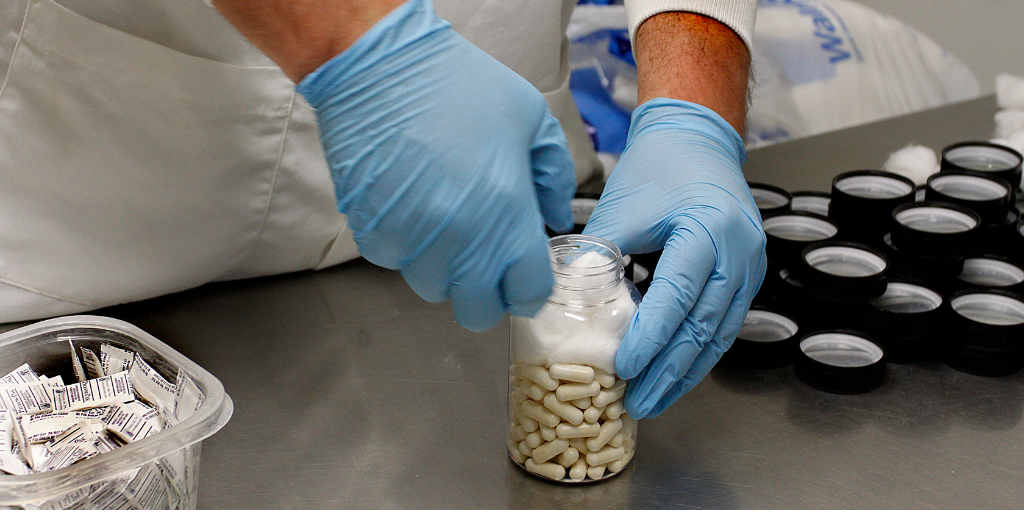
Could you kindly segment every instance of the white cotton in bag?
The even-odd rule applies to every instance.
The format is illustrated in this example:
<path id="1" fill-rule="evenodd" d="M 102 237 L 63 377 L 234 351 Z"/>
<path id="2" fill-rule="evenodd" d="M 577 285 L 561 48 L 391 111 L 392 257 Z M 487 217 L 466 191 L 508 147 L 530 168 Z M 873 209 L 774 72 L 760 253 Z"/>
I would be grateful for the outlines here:
<path id="1" fill-rule="evenodd" d="M 1013 133 L 1024 130 L 1024 110 L 1018 109 L 1005 109 L 995 113 L 996 138 L 1009 138 Z"/>
<path id="2" fill-rule="evenodd" d="M 899 174 L 912 180 L 917 185 L 923 185 L 931 175 L 939 171 L 939 162 L 935 151 L 925 146 L 912 144 L 890 154 L 883 167 L 887 171 Z"/>
<path id="3" fill-rule="evenodd" d="M 996 96 L 998 105 L 1004 109 L 1024 109 L 1024 77 L 1020 77 L 1004 73 L 1001 73 L 996 76 L 995 83 Z"/>

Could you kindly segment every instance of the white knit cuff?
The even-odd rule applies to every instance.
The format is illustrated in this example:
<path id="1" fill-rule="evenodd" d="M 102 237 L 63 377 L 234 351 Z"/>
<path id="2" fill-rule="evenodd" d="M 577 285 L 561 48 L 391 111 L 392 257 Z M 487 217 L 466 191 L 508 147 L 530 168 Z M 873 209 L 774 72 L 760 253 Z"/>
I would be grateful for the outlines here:
<path id="1" fill-rule="evenodd" d="M 625 0 L 627 20 L 631 42 L 635 49 L 636 41 L 636 32 L 641 23 L 650 17 L 663 12 L 681 11 L 699 14 L 715 19 L 732 29 L 742 40 L 752 54 L 752 37 L 756 15 L 757 0 Z"/>

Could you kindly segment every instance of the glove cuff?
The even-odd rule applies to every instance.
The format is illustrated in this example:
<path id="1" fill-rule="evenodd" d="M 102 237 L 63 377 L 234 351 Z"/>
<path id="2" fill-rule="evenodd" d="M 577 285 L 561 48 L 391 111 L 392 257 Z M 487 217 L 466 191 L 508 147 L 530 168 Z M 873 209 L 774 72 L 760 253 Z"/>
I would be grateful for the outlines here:
<path id="1" fill-rule="evenodd" d="M 698 132 L 718 143 L 724 151 L 737 159 L 737 168 L 742 167 L 747 157 L 745 146 L 742 138 L 735 128 L 714 110 L 699 104 L 682 100 L 667 98 L 655 98 L 644 103 L 633 111 L 627 141 L 627 148 L 634 140 L 645 132 L 653 130 L 676 129 Z"/>
<path id="2" fill-rule="evenodd" d="M 322 65 L 299 82 L 297 89 L 313 107 L 319 110 L 328 102 L 337 97 L 337 92 L 343 89 L 346 82 L 368 70 L 377 68 L 395 53 L 424 40 L 438 33 L 450 30 L 451 24 L 438 17 L 433 8 L 431 0 L 408 0 L 382 19 L 359 38 L 349 48 Z"/>

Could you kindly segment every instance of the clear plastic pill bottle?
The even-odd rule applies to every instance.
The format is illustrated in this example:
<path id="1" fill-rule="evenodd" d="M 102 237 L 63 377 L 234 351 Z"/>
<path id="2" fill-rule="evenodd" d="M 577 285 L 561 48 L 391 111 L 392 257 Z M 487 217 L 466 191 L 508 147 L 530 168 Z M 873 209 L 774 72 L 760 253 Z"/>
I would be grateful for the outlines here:
<path id="1" fill-rule="evenodd" d="M 512 459 L 525 470 L 546 479 L 575 483 L 605 479 L 622 471 L 632 459 L 636 442 L 637 422 L 623 411 L 626 382 L 616 377 L 614 361 L 617 349 L 636 312 L 640 295 L 624 275 L 621 253 L 615 245 L 603 239 L 581 235 L 566 235 L 550 239 L 550 256 L 555 278 L 554 292 L 546 304 L 533 318 L 515 317 L 511 319 L 509 383 L 509 425 L 507 447 Z"/>

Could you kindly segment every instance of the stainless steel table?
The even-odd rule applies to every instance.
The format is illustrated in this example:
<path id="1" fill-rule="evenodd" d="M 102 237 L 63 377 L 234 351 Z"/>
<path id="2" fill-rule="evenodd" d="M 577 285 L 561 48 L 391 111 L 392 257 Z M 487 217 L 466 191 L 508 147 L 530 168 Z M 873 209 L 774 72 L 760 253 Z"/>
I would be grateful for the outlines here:
<path id="1" fill-rule="evenodd" d="M 458 328 L 447 305 L 426 304 L 414 295 L 397 274 L 357 261 L 328 270 L 205 286 L 192 291 L 97 312 L 134 323 L 172 345 L 219 377 L 235 401 L 235 415 L 226 428 L 203 444 L 200 508 L 1024 508 L 1024 372 L 1004 378 L 984 378 L 957 372 L 935 362 L 891 366 L 883 387 L 865 395 L 843 396 L 819 392 L 802 384 L 788 367 L 768 372 L 719 368 L 660 418 L 641 421 L 636 459 L 624 473 L 599 485 L 561 486 L 530 477 L 509 462 L 504 445 L 508 323 L 481 335 Z M 967 103 L 754 151 L 748 161 L 749 177 L 794 189 L 827 189 L 831 175 L 844 170 L 880 166 L 889 152 L 913 141 L 936 147 L 962 139 L 989 137 L 996 107 L 991 97 Z"/>

